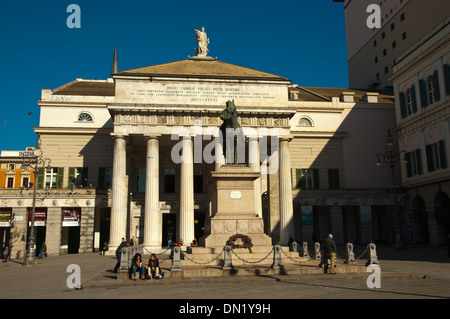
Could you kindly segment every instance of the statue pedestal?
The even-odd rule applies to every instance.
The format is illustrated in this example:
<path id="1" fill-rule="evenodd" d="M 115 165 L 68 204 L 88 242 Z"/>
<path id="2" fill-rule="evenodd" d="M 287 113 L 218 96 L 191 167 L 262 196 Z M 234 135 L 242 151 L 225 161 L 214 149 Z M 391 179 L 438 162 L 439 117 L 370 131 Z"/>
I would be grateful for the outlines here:
<path id="1" fill-rule="evenodd" d="M 245 235 L 251 238 L 253 246 L 272 246 L 272 239 L 264 233 L 264 224 L 262 216 L 257 216 L 255 210 L 255 201 L 254 182 L 260 175 L 260 173 L 252 171 L 248 166 L 236 164 L 237 165 L 223 165 L 216 171 L 211 172 L 211 176 L 207 184 L 211 198 L 211 217 L 205 221 L 205 235 L 199 240 L 200 246 L 221 249 L 225 246 L 228 239 L 234 235 L 239 234 Z"/>

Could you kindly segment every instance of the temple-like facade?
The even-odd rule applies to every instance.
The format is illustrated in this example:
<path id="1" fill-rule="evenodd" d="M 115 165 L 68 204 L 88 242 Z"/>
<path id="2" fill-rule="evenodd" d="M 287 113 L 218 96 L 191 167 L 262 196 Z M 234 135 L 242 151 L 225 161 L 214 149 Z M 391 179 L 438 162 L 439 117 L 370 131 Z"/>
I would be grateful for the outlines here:
<path id="1" fill-rule="evenodd" d="M 77 79 L 56 89 L 43 89 L 39 105 L 41 110 L 39 126 L 34 129 L 39 136 L 42 157 L 51 159 L 51 167 L 38 167 L 36 203 L 37 221 L 37 246 L 46 242 L 48 254 L 79 253 L 101 249 L 106 241 L 112 253 L 124 238 L 144 244 L 149 251 L 157 251 L 172 241 L 183 240 L 185 246 L 203 236 L 205 223 L 212 214 L 211 195 L 208 189 L 211 172 L 217 171 L 225 162 L 220 141 L 220 116 L 228 101 L 234 101 L 246 140 L 235 158 L 259 174 L 254 184 L 255 215 L 264 219 L 264 233 L 272 238 L 272 242 L 286 244 L 290 237 L 299 242 L 324 239 L 331 231 L 339 244 L 351 240 L 361 243 L 391 240 L 391 174 L 390 169 L 376 166 L 376 154 L 383 149 L 387 130 L 395 127 L 394 97 L 380 93 L 338 88 L 307 88 L 296 85 L 284 77 L 226 63 L 204 55 L 198 55 L 187 60 L 118 72 L 116 58 L 111 78 L 104 80 Z M 0 191 L 0 205 L 11 212 L 16 223 L 9 229 L 14 253 L 25 248 L 26 233 L 32 204 L 32 189 L 12 190 Z"/>

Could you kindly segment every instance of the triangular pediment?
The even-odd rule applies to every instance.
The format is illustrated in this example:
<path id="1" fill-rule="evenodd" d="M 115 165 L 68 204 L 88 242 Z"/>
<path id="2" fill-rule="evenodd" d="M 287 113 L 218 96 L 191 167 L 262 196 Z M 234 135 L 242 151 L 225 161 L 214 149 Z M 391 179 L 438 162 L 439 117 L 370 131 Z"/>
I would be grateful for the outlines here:
<path id="1" fill-rule="evenodd" d="M 156 76 L 179 77 L 219 78 L 238 79 L 268 80 L 283 81 L 290 81 L 283 77 L 264 72 L 227 63 L 212 59 L 189 59 L 180 61 L 157 65 L 140 68 L 119 72 L 117 75 L 121 76 L 126 75 L 139 75 Z"/>

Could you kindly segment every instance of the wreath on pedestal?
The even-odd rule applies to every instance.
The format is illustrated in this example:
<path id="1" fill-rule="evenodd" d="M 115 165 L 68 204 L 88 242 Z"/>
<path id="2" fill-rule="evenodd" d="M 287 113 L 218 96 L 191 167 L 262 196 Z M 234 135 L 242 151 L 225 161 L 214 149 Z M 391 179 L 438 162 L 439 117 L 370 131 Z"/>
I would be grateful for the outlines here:
<path id="1" fill-rule="evenodd" d="M 247 248 L 251 254 L 252 252 L 251 247 L 253 247 L 253 244 L 251 239 L 249 236 L 241 234 L 237 234 L 232 236 L 227 240 L 226 245 L 230 246 L 234 249 L 235 248 Z"/>

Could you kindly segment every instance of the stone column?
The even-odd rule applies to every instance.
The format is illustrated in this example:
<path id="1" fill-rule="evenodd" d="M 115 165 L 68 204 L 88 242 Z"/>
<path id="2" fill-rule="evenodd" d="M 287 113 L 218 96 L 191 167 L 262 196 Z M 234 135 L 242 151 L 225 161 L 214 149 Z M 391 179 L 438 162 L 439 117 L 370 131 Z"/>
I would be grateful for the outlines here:
<path id="1" fill-rule="evenodd" d="M 180 188 L 180 210 L 179 215 L 178 240 L 182 239 L 185 245 L 190 245 L 195 236 L 194 231 L 194 194 L 193 161 L 193 148 L 192 141 L 190 136 L 184 136 L 182 143 L 182 158 L 181 165 Z"/>
<path id="2" fill-rule="evenodd" d="M 93 252 L 94 238 L 94 231 L 95 207 L 82 207 L 81 210 L 80 233 L 79 253 Z"/>
<path id="3" fill-rule="evenodd" d="M 155 249 L 161 248 L 162 242 L 162 225 L 161 214 L 159 208 L 159 141 L 157 135 L 146 136 L 147 140 L 146 172 L 145 206 L 144 215 L 145 213 L 144 222 L 144 244 L 146 248 Z"/>
<path id="4" fill-rule="evenodd" d="M 111 208 L 110 231 L 110 240 L 109 249 L 110 253 L 114 254 L 116 248 L 120 245 L 122 237 L 126 237 L 127 211 L 127 202 L 128 200 L 126 184 L 126 136 L 122 135 L 112 135 L 114 139 L 113 172 L 112 170 L 112 191 Z"/>
<path id="5" fill-rule="evenodd" d="M 280 138 L 279 157 L 279 191 L 280 213 L 280 241 L 282 245 L 287 245 L 290 234 L 295 237 L 293 233 L 293 207 L 292 188 L 290 166 L 289 138 Z"/>
<path id="6" fill-rule="evenodd" d="M 47 207 L 46 235 L 45 241 L 47 248 L 47 252 L 49 256 L 60 255 L 61 240 L 62 226 L 62 211 L 61 207 Z M 36 247 L 37 251 L 41 247 Z"/>
<path id="7" fill-rule="evenodd" d="M 11 251 L 11 258 L 14 259 L 17 257 L 17 252 L 20 251 L 20 258 L 26 257 L 26 242 L 28 226 L 28 209 L 25 207 L 13 207 L 12 212 L 15 217 L 14 226 L 11 230 L 12 235 L 12 247 L 10 247 Z"/>
<path id="8" fill-rule="evenodd" d="M 249 136 L 249 166 L 252 170 L 252 171 L 260 173 L 261 169 L 260 165 L 259 142 L 257 137 Z M 262 217 L 262 212 L 261 189 L 261 177 L 258 177 L 254 182 L 255 209 L 255 212 L 258 217 Z"/>

